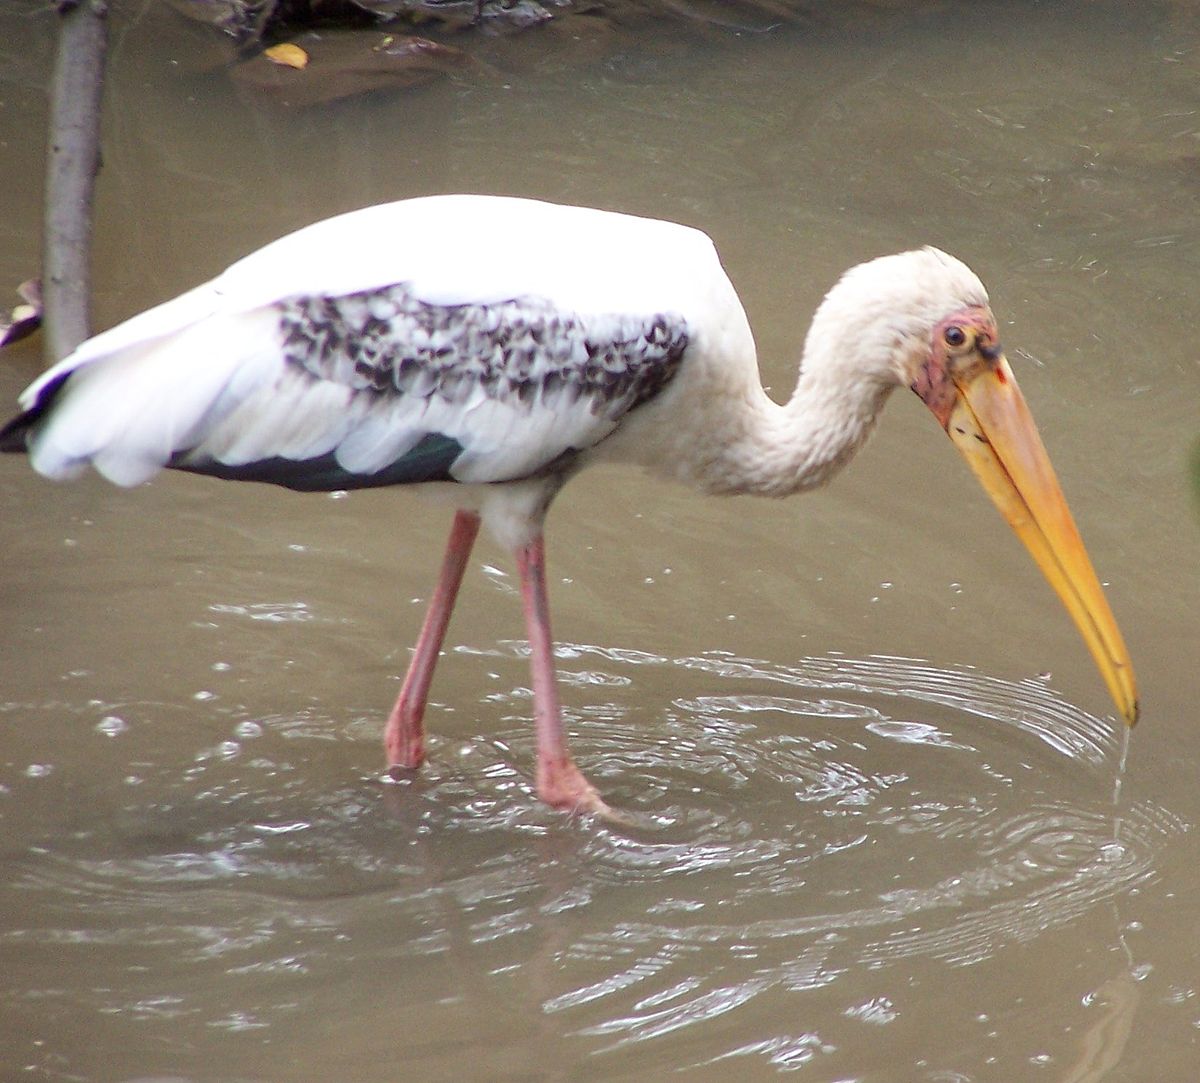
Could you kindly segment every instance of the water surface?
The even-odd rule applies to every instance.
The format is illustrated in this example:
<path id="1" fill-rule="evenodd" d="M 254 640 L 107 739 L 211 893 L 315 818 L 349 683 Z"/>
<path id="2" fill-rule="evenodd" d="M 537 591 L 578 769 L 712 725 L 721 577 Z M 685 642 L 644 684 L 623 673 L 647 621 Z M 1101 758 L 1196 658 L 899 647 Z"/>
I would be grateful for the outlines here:
<path id="1" fill-rule="evenodd" d="M 175 476 L 127 493 L 93 479 L 55 487 L 12 456 L 0 462 L 0 822 L 0 1075 L 33 1079 L 568 1079 L 798 1077 L 828 1081 L 1192 1080 L 1200 1062 L 1194 894 L 1197 884 L 1196 613 L 1199 521 L 1185 466 L 1198 426 L 1194 321 L 1200 186 L 1195 98 L 1198 28 L 1171 5 L 997 3 L 803 21 L 768 32 L 533 38 L 492 48 L 488 69 L 436 86 L 293 114 L 241 97 L 222 74 L 191 64 L 203 34 L 155 5 L 117 4 L 98 213 L 95 319 L 103 327 L 193 284 L 278 233 L 344 208 L 442 189 L 510 192 L 653 214 L 699 225 L 715 237 L 755 325 L 765 383 L 786 394 L 812 306 L 856 259 L 927 242 L 955 251 L 988 281 L 1006 344 L 1137 662 L 1145 708 L 1115 800 L 1122 733 L 1085 651 L 1046 585 L 914 399 L 896 397 L 874 442 L 829 490 L 783 503 L 709 499 L 620 472 L 575 480 L 552 513 L 549 544 L 562 691 L 578 760 L 612 801 L 638 815 L 633 829 L 566 819 L 532 799 L 531 703 L 511 561 L 485 540 L 471 569 L 433 694 L 429 767 L 400 785 L 382 781 L 379 732 L 406 662 L 448 523 L 446 510 L 399 491 L 312 497 Z M 7 195 L 0 280 L 13 286 L 36 270 L 49 21 L 31 1 L 0 12 L 0 180 Z M 9 403 L 41 366 L 35 341 L 3 355 L 0 398 Z"/>

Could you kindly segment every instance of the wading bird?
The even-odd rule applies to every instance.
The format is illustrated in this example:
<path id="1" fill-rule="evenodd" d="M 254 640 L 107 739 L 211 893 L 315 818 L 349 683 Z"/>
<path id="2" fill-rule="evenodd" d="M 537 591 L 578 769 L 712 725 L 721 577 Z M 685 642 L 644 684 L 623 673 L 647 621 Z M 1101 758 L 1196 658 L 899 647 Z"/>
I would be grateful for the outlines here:
<path id="1" fill-rule="evenodd" d="M 932 247 L 879 258 L 849 270 L 825 297 L 810 325 L 794 394 L 780 406 L 762 389 L 747 317 L 707 235 L 679 224 L 501 196 L 436 196 L 371 207 L 316 223 L 249 255 L 209 282 L 89 340 L 32 384 L 21 397 L 23 412 L 0 431 L 0 447 L 29 452 L 34 469 L 53 479 L 75 476 L 89 464 L 117 485 L 137 486 L 163 467 L 314 492 L 413 483 L 452 488 L 456 510 L 441 570 L 408 672 L 384 732 L 389 766 L 415 769 L 423 760 L 423 716 L 431 677 L 480 521 L 516 556 L 531 653 L 539 797 L 559 809 L 604 812 L 607 807 L 569 756 L 557 695 L 546 586 L 543 525 L 550 502 L 573 473 L 595 462 L 635 463 L 713 494 L 787 495 L 822 485 L 863 445 L 892 389 L 909 386 L 926 403 L 1056 590 L 1078 627 L 1122 716 L 1131 724 L 1137 716 L 1135 681 L 1127 652 L 1000 344 L 984 286 L 962 262 Z"/>

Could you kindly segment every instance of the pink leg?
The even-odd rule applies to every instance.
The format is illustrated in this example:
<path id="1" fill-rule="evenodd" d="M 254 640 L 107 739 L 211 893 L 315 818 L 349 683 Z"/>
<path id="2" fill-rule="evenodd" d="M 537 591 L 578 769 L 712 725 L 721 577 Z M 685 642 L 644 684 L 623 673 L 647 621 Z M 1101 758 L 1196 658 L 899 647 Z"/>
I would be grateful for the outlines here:
<path id="1" fill-rule="evenodd" d="M 610 810 L 573 761 L 566 745 L 557 690 L 546 583 L 544 542 L 540 533 L 534 540 L 516 551 L 531 656 L 537 760 L 536 784 L 539 798 L 553 807 L 608 815 Z"/>
<path id="2" fill-rule="evenodd" d="M 398 697 L 386 723 L 384 741 L 388 764 L 392 767 L 418 768 L 424 760 L 423 716 L 433 674 L 468 560 L 480 526 L 480 518 L 476 513 L 460 510 L 456 514 L 447 543 L 442 568 L 429 605 L 410 665 Z"/>

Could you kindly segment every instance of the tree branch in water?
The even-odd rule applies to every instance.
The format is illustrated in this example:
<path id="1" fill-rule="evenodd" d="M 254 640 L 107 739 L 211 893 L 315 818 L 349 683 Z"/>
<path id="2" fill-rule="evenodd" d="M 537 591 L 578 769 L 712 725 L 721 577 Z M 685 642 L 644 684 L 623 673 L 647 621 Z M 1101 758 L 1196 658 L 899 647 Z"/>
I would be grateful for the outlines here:
<path id="1" fill-rule="evenodd" d="M 46 183 L 43 288 L 45 297 L 47 358 L 53 362 L 66 355 L 88 336 L 90 319 L 90 263 L 92 208 L 95 181 L 100 165 L 100 109 L 107 35 L 107 0 L 58 0 L 59 32 L 57 55 L 52 79 Z"/>

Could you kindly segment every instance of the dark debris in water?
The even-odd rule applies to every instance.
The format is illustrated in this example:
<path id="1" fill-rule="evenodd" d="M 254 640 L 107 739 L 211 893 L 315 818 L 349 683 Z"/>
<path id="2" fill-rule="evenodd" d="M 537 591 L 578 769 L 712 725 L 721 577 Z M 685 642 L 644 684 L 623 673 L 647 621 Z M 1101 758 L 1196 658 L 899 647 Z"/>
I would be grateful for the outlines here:
<path id="1" fill-rule="evenodd" d="M 500 33 L 524 31 L 557 20 L 583 16 L 621 23 L 665 22 L 718 28 L 733 32 L 764 31 L 779 25 L 800 22 L 858 25 L 865 19 L 885 20 L 898 14 L 931 12 L 947 6 L 945 0 L 843 0 L 835 5 L 819 0 L 166 0 L 180 14 L 213 27 L 247 47 L 270 41 L 299 29 L 385 25 Z"/>
<path id="2" fill-rule="evenodd" d="M 21 284 L 16 291 L 22 301 L 8 313 L 0 312 L 0 347 L 4 347 L 29 336 L 40 327 L 43 312 L 40 279 L 31 279 Z"/>
<path id="3" fill-rule="evenodd" d="M 269 49 L 236 65 L 231 71 L 238 86 L 288 106 L 304 108 L 383 89 L 399 89 L 423 84 L 462 67 L 470 59 L 461 49 L 412 35 L 384 35 L 377 32 L 350 31 L 320 34 L 312 32 L 298 36 L 290 44 L 304 63 L 279 62 Z"/>
<path id="4" fill-rule="evenodd" d="M 945 0 L 845 0 L 833 5 L 817 0 L 166 0 L 179 13 L 219 32 L 234 78 L 245 88 L 286 105 L 310 106 L 373 91 L 411 87 L 453 72 L 474 61 L 481 71 L 491 68 L 492 43 L 523 37 L 526 31 L 543 28 L 554 32 L 536 38 L 538 53 L 568 52 L 577 58 L 595 51 L 614 56 L 637 43 L 663 48 L 678 47 L 679 32 L 702 38 L 765 34 L 785 26 L 887 27 L 898 18 L 940 9 Z"/>

